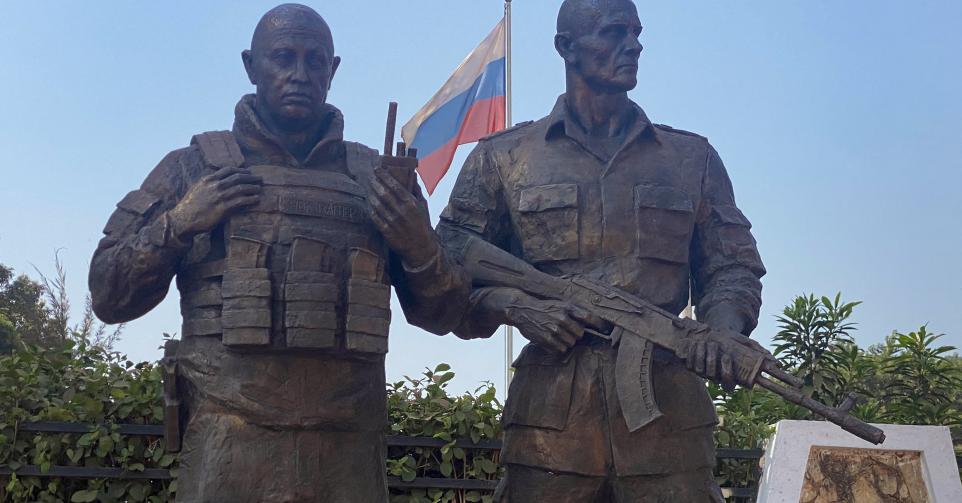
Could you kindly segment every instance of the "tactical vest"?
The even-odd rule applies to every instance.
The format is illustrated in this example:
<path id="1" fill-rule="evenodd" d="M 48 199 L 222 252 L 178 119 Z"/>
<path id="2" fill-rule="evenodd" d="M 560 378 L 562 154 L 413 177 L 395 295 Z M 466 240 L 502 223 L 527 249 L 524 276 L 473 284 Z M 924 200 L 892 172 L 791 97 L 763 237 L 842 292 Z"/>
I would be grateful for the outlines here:
<path id="1" fill-rule="evenodd" d="M 210 170 L 244 166 L 264 180 L 260 203 L 233 216 L 213 233 L 196 238 L 192 256 L 205 256 L 184 267 L 177 280 L 182 293 L 183 336 L 219 336 L 228 347 L 272 350 L 292 348 L 383 354 L 387 352 L 390 317 L 390 286 L 386 271 L 387 247 L 370 220 L 366 195 L 379 159 L 377 152 L 355 143 L 345 142 L 349 175 L 340 172 L 246 164 L 230 131 L 204 133 L 193 138 Z"/>

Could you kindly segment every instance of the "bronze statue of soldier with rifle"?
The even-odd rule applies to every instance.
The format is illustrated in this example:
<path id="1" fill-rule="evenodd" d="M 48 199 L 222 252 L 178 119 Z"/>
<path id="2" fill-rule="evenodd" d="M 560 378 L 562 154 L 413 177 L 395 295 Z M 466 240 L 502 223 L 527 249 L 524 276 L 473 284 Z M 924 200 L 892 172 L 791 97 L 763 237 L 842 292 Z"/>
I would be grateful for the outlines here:
<path id="1" fill-rule="evenodd" d="M 642 25 L 631 0 L 565 0 L 558 15 L 555 47 L 565 62 L 566 90 L 547 117 L 492 135 L 478 144 L 463 167 L 437 231 L 474 283 L 467 314 L 454 333 L 463 338 L 488 337 L 502 324 L 514 325 L 531 341 L 518 357 L 503 416 L 505 476 L 496 499 L 505 502 L 654 502 L 717 503 L 724 501 L 712 475 L 714 455 L 712 432 L 716 417 L 702 378 L 717 380 L 727 387 L 760 385 L 819 413 L 857 435 L 877 443 L 883 439 L 881 431 L 802 395 L 796 378 L 779 369 L 768 352 L 747 337 L 756 325 L 764 270 L 746 217 L 736 206 L 729 177 L 716 150 L 701 136 L 650 122 L 643 110 L 626 96 L 636 86 Z M 692 296 L 700 323 L 677 317 Z"/>
<path id="2" fill-rule="evenodd" d="M 390 136 L 384 154 L 343 139 L 344 116 L 326 98 L 339 63 L 329 26 L 313 9 L 289 3 L 269 11 L 257 24 L 249 50 L 242 51 L 243 64 L 257 93 L 240 98 L 232 130 L 196 134 L 189 147 L 170 152 L 148 176 L 141 187 L 125 196 L 109 220 L 92 261 L 89 281 L 95 313 L 107 323 L 125 322 L 145 314 L 163 300 L 175 275 L 183 318 L 180 342 L 167 346 L 165 391 L 169 447 L 181 449 L 177 497 L 179 502 L 387 502 L 384 434 L 387 420 L 384 370 L 392 284 L 409 321 L 439 334 L 451 330 L 459 321 L 457 302 L 469 294 L 460 274 L 450 266 L 429 223 L 426 202 L 412 180 L 415 158 L 390 155 Z"/>

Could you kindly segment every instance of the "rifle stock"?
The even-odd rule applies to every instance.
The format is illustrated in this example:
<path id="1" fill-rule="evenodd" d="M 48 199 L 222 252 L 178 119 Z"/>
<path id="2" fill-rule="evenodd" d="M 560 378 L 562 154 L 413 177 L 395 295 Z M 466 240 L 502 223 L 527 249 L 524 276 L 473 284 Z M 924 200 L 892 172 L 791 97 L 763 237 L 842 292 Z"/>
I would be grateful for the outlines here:
<path id="1" fill-rule="evenodd" d="M 833 408 L 807 397 L 800 389 L 802 383 L 799 379 L 780 368 L 771 353 L 756 345 L 746 343 L 749 339 L 733 332 L 713 329 L 703 323 L 681 318 L 629 293 L 579 277 L 557 277 L 541 272 L 522 260 L 479 238 L 469 237 L 462 245 L 459 258 L 475 285 L 517 288 L 537 298 L 563 300 L 588 310 L 611 323 L 615 328 L 610 339 L 618 348 L 616 367 L 616 386 L 624 415 L 630 431 L 636 431 L 661 416 L 651 387 L 650 368 L 655 346 L 666 350 L 675 362 L 684 362 L 692 344 L 708 341 L 716 343 L 734 361 L 737 383 L 746 387 L 760 386 L 819 415 L 861 438 L 875 444 L 883 443 L 885 435 L 880 429 L 861 421 L 848 413 L 855 400 L 849 399 L 841 407 Z M 705 378 L 714 379 L 718 377 L 698 374 Z"/>

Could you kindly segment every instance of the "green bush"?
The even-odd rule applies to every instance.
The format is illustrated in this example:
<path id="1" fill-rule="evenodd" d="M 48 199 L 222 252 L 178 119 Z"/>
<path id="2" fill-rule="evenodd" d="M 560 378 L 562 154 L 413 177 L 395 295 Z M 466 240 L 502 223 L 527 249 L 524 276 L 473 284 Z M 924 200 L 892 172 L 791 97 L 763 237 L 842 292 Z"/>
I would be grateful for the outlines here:
<path id="1" fill-rule="evenodd" d="M 12 354 L 0 356 L 0 465 L 16 469 L 27 464 L 40 466 L 43 471 L 54 465 L 89 467 L 120 467 L 134 472 L 150 468 L 168 468 L 176 474 L 177 456 L 165 452 L 163 439 L 119 435 L 109 424 L 157 424 L 163 422 L 161 373 L 157 364 L 132 362 L 118 354 L 68 341 L 61 350 L 22 344 Z M 391 423 L 389 434 L 427 436 L 447 442 L 442 448 L 390 448 L 387 473 L 407 481 L 417 477 L 436 477 L 466 479 L 494 479 L 499 477 L 497 451 L 454 447 L 455 438 L 478 440 L 500 438 L 500 409 L 493 385 L 487 384 L 461 396 L 449 396 L 446 387 L 455 374 L 443 363 L 416 380 L 411 378 L 388 385 L 388 398 Z M 68 479 L 14 476 L 0 479 L 0 502 L 93 502 L 145 501 L 156 503 L 171 501 L 177 481 Z M 474 491 L 415 489 L 392 491 L 392 502 L 456 503 L 491 500 L 491 494 Z M 20 432 L 18 424 L 43 421 L 59 421 L 108 425 L 87 434 Z"/>
<path id="2" fill-rule="evenodd" d="M 18 432 L 18 425 L 23 422 L 60 421 L 111 425 L 115 423 L 154 424 L 163 420 L 160 397 L 161 375 L 156 365 L 147 363 L 135 364 L 116 354 L 68 341 L 59 350 L 23 345 L 9 355 L 0 357 L 0 465 L 16 469 L 25 464 L 39 465 L 45 471 L 52 465 L 92 467 L 122 467 L 130 471 L 142 471 L 147 468 L 172 468 L 177 458 L 165 452 L 163 440 L 120 435 L 107 426 L 86 434 L 48 433 L 37 434 Z M 37 502 L 146 501 L 157 503 L 171 500 L 170 496 L 176 489 L 176 481 L 132 480 L 87 480 L 12 476 L 4 480 L 0 477 L 0 502 Z"/>
<path id="3" fill-rule="evenodd" d="M 855 324 L 849 320 L 859 302 L 843 302 L 839 293 L 834 299 L 804 295 L 796 297 L 778 317 L 781 330 L 775 338 L 776 346 L 774 353 L 785 368 L 804 380 L 806 394 L 836 407 L 853 392 L 858 399 L 851 413 L 866 422 L 949 426 L 952 430 L 957 452 L 962 452 L 962 360 L 952 353 L 956 347 L 936 345 L 941 335 L 933 335 L 926 326 L 905 334 L 895 332 L 883 343 L 864 350 L 854 343 Z M 729 394 L 716 385 L 709 385 L 721 421 L 715 435 L 717 447 L 744 448 L 762 448 L 774 429 L 774 424 L 783 419 L 821 420 L 805 409 L 788 403 L 768 391 L 739 388 Z M 722 485 L 747 486 L 757 482 L 757 469 L 732 460 L 723 460 L 715 471 Z"/>
<path id="4" fill-rule="evenodd" d="M 12 333 L 13 352 L 0 355 L 0 465 L 15 468 L 28 464 L 47 469 L 52 465 L 121 467 L 131 471 L 165 467 L 176 474 L 177 458 L 164 450 L 163 439 L 119 435 L 110 425 L 119 423 L 156 424 L 162 421 L 160 368 L 154 363 L 134 363 L 96 343 L 104 332 L 87 318 L 59 344 L 27 344 L 15 324 L 0 310 L 0 335 Z M 797 299 L 783 312 L 778 355 L 785 367 L 807 380 L 807 392 L 825 401 L 838 403 L 851 392 L 860 396 L 853 413 L 865 421 L 916 424 L 939 424 L 951 427 L 958 446 L 962 446 L 962 360 L 925 326 L 907 333 L 894 333 L 883 343 L 862 350 L 853 341 L 854 326 L 848 320 L 857 304 L 805 295 Z M 440 448 L 390 447 L 386 469 L 389 475 L 408 481 L 416 477 L 495 480 L 501 476 L 497 451 L 457 447 L 455 439 L 483 440 L 500 438 L 501 405 L 490 382 L 461 396 L 449 394 L 448 385 L 455 375 L 447 364 L 441 364 L 417 377 L 387 384 L 391 435 L 430 436 L 446 443 Z M 69 479 L 13 476 L 0 478 L 0 502 L 172 501 L 177 481 Z M 738 388 L 730 393 L 710 384 L 721 423 L 714 434 L 718 448 L 761 448 L 772 433 L 774 423 L 782 419 L 814 419 L 807 410 L 786 402 L 766 390 Z M 392 490 L 391 503 L 442 503 L 491 502 L 491 492 L 432 489 Z M 743 461 L 723 460 L 715 471 L 721 485 L 743 487 L 756 483 L 757 467 Z M 84 434 L 27 433 L 17 430 L 22 422 L 61 421 L 107 425 Z M 784 345 L 795 339 L 805 350 Z"/>
<path id="5" fill-rule="evenodd" d="M 488 383 L 473 392 L 451 397 L 446 388 L 454 375 L 447 364 L 440 364 L 434 370 L 426 369 L 421 378 L 408 378 L 388 385 L 388 399 L 391 434 L 398 435 L 434 437 L 447 443 L 441 448 L 411 448 L 391 447 L 388 458 L 388 474 L 409 481 L 417 477 L 438 477 L 460 479 L 491 480 L 501 476 L 497 451 L 464 448 L 455 446 L 456 439 L 470 439 L 474 444 L 482 440 L 500 438 L 500 423 L 501 403 L 496 399 L 494 386 Z M 413 489 L 404 491 L 392 489 L 391 503 L 436 503 L 491 502 L 492 494 L 473 490 Z"/>

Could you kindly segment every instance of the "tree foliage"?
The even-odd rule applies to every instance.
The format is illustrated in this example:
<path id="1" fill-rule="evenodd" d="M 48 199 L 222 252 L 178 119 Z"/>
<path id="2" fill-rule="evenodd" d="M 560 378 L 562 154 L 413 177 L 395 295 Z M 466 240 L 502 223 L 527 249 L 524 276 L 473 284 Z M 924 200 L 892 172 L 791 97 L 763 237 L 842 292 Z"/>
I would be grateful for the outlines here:
<path id="1" fill-rule="evenodd" d="M 782 364 L 793 369 L 811 390 L 813 398 L 818 399 L 830 389 L 830 384 L 826 382 L 825 368 L 831 360 L 824 355 L 832 353 L 839 344 L 854 342 L 850 334 L 855 328 L 856 324 L 848 321 L 854 309 L 860 302 L 842 302 L 840 292 L 833 300 L 826 297 L 817 298 L 813 295 L 797 296 L 792 303 L 784 308 L 782 315 L 776 317 L 779 324 L 779 331 L 774 338 L 776 345 L 773 352 Z"/>
<path id="2" fill-rule="evenodd" d="M 103 348 L 109 352 L 123 331 L 123 324 L 111 328 L 97 321 L 92 309 L 92 304 L 89 294 L 85 299 L 84 309 L 79 323 L 71 325 L 70 320 L 71 305 L 67 292 L 67 277 L 58 253 L 55 257 L 55 276 L 51 278 L 39 273 L 40 280 L 36 281 L 23 274 L 15 276 L 13 268 L 0 264 L 0 354 L 9 353 L 18 347 L 18 342 L 48 348 L 61 348 L 70 342 Z"/>
<path id="3" fill-rule="evenodd" d="M 853 392 L 858 399 L 851 413 L 866 422 L 950 426 L 958 447 L 962 444 L 962 360 L 954 352 L 956 347 L 937 344 L 942 335 L 932 334 L 926 325 L 907 333 L 895 332 L 882 343 L 862 350 L 854 341 L 855 324 L 849 320 L 859 302 L 843 302 L 838 293 L 834 299 L 804 295 L 796 297 L 777 318 L 781 329 L 776 337 L 775 354 L 784 367 L 804 380 L 807 394 L 826 403 L 837 405 Z M 773 431 L 775 423 L 783 419 L 821 420 L 805 409 L 785 402 L 766 390 L 738 388 L 731 394 L 712 384 L 711 390 L 721 422 L 715 433 L 717 447 L 762 448 Z M 757 473 L 752 468 L 726 459 L 719 466 L 718 475 L 724 484 L 746 487 L 756 481 Z"/>
<path id="4" fill-rule="evenodd" d="M 14 336 L 30 343 L 49 347 L 62 341 L 55 340 L 55 334 L 50 331 L 51 317 L 48 307 L 44 301 L 44 286 L 24 275 L 15 275 L 12 268 L 0 264 L 0 315 L 3 319 L 0 323 L 0 328 L 3 346 L 12 349 L 14 345 Z"/>

